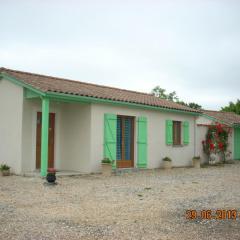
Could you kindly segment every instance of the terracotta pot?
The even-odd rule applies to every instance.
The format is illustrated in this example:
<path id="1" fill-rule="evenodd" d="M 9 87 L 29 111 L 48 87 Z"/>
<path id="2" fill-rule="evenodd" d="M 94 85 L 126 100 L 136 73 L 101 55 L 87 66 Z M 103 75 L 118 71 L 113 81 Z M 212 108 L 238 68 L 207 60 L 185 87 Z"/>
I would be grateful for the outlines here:
<path id="1" fill-rule="evenodd" d="M 171 169 L 172 167 L 172 162 L 170 161 L 163 161 L 163 168 L 166 169 Z"/>
<path id="2" fill-rule="evenodd" d="M 2 170 L 1 173 L 2 171 L 2 176 L 9 176 L 10 174 L 10 170 Z"/>
<path id="3" fill-rule="evenodd" d="M 102 174 L 105 176 L 111 176 L 112 170 L 112 165 L 108 163 L 102 163 Z"/>
<path id="4" fill-rule="evenodd" d="M 193 167 L 196 168 L 200 168 L 200 164 L 201 160 L 199 159 L 194 158 L 192 159 L 193 165 Z"/>

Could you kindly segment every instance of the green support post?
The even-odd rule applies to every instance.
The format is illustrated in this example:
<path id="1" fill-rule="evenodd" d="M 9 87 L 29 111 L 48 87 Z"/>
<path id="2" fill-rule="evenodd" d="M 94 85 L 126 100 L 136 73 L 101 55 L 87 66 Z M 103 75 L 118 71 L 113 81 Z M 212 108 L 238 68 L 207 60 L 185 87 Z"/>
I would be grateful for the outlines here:
<path id="1" fill-rule="evenodd" d="M 44 97 L 42 99 L 42 120 L 41 139 L 41 176 L 45 177 L 47 173 L 48 163 L 48 138 L 49 120 L 49 99 Z"/>

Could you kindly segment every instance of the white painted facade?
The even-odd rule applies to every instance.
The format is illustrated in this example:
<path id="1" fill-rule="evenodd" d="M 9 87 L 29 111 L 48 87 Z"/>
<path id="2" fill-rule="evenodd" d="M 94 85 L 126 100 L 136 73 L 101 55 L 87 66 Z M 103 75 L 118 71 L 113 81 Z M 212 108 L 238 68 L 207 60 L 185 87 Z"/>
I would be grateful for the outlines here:
<path id="1" fill-rule="evenodd" d="M 107 104 L 94 104 L 50 102 L 50 112 L 55 112 L 55 168 L 58 170 L 65 170 L 78 171 L 84 173 L 99 172 L 101 169 L 101 161 L 103 158 L 104 124 L 104 114 L 109 113 L 130 116 L 135 116 L 135 122 L 139 116 L 143 116 L 147 117 L 148 127 L 148 168 L 158 168 L 162 166 L 162 158 L 169 156 L 173 161 L 173 166 L 177 167 L 186 166 L 191 166 L 193 157 L 201 150 L 197 148 L 202 130 L 197 138 L 196 117 L 192 115 L 154 110 L 146 110 L 139 108 L 133 108 Z M 36 170 L 36 132 L 37 112 L 41 110 L 41 101 L 36 99 L 28 99 L 24 98 L 24 92 L 23 88 L 3 79 L 0 82 L 0 110 L 1 114 L 0 123 L 0 163 L 6 163 L 11 166 L 12 171 L 17 174 L 21 174 L 34 171 Z M 174 146 L 167 146 L 165 140 L 165 124 L 166 120 L 189 121 L 189 136 L 190 140 L 188 145 Z M 135 124 L 135 157 L 134 161 L 135 167 L 137 162 L 137 124 Z"/>
<path id="2" fill-rule="evenodd" d="M 0 80 L 0 141 L 0 164 L 5 163 L 11 166 L 14 172 L 18 173 L 22 172 L 22 130 L 23 94 L 23 89 L 9 82 L 4 80 Z"/>
<path id="3" fill-rule="evenodd" d="M 192 157 L 194 156 L 195 146 L 195 117 L 185 114 L 174 113 L 157 111 L 147 110 L 109 105 L 97 104 L 93 104 L 91 114 L 92 124 L 91 131 L 92 137 L 91 135 L 92 169 L 100 169 L 100 164 L 103 157 L 103 143 L 104 121 L 104 114 L 109 113 L 122 115 L 131 116 L 135 117 L 135 123 L 138 116 L 143 116 L 147 117 L 148 135 L 148 168 L 158 168 L 162 166 L 162 158 L 167 156 L 171 158 L 173 166 L 177 167 L 184 166 L 191 166 L 192 162 Z M 190 142 L 188 145 L 176 146 L 170 146 L 166 145 L 165 136 L 165 120 L 189 121 Z M 134 161 L 135 167 L 137 160 L 137 131 L 135 128 L 135 157 Z"/>

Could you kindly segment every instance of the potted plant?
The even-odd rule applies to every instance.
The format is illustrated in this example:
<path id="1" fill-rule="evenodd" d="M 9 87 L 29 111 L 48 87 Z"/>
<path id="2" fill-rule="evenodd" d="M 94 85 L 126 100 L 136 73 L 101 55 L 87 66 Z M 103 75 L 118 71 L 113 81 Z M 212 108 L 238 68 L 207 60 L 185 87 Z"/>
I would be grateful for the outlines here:
<path id="1" fill-rule="evenodd" d="M 166 169 L 171 169 L 172 167 L 172 162 L 171 158 L 167 157 L 166 157 L 164 158 L 163 159 L 163 168 Z"/>
<path id="2" fill-rule="evenodd" d="M 2 174 L 2 176 L 9 176 L 10 174 L 10 166 L 9 166 L 6 164 L 1 164 L 0 166 L 0 170 Z"/>
<path id="3" fill-rule="evenodd" d="M 102 161 L 102 174 L 105 176 L 111 176 L 112 170 L 112 165 L 113 161 L 112 161 L 108 158 L 104 158 Z"/>
<path id="4" fill-rule="evenodd" d="M 56 170 L 53 168 L 48 168 L 48 172 L 46 178 L 47 182 L 51 184 L 55 184 L 56 178 Z"/>
<path id="5" fill-rule="evenodd" d="M 200 163 L 201 161 L 200 156 L 194 156 L 192 159 L 193 167 L 196 168 L 200 168 Z"/>

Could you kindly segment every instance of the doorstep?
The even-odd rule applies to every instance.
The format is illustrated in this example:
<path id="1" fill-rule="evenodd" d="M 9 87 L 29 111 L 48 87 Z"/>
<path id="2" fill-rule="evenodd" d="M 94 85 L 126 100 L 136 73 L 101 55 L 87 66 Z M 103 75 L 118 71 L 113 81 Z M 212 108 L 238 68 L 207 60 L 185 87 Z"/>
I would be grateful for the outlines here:
<path id="1" fill-rule="evenodd" d="M 136 168 L 118 168 L 113 171 L 117 174 L 115 175 L 118 175 L 126 173 L 131 173 L 140 171 L 140 169 Z"/>

